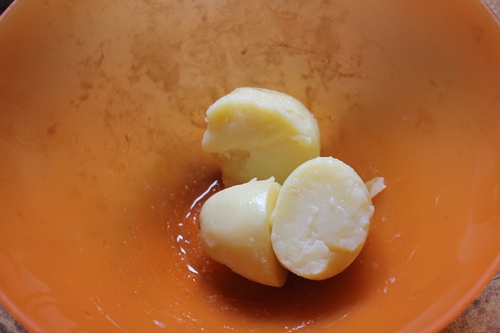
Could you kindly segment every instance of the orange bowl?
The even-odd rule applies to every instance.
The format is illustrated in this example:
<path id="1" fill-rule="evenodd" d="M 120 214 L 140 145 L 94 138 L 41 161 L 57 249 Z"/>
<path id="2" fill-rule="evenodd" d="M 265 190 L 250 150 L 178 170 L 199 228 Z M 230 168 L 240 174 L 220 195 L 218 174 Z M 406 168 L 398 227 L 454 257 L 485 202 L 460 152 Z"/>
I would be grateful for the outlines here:
<path id="1" fill-rule="evenodd" d="M 389 0 L 367 1 L 171 1 L 143 0 L 36 1 L 18 0 L 0 20 L 0 277 L 0 301 L 33 332 L 221 332 L 289 332 L 301 329 L 312 332 L 434 332 L 444 327 L 472 301 L 500 266 L 500 26 L 480 1 Z M 216 99 L 240 86 L 255 86 L 283 91 L 301 100 L 316 116 L 321 130 L 322 155 L 338 157 L 354 167 L 365 181 L 377 176 L 385 177 L 388 188 L 374 199 L 375 211 L 367 244 L 354 264 L 333 279 L 316 282 L 290 276 L 284 288 L 265 287 L 245 280 L 208 259 L 199 246 L 197 216 L 204 199 L 220 188 L 218 170 L 211 157 L 201 150 L 205 111 Z"/>

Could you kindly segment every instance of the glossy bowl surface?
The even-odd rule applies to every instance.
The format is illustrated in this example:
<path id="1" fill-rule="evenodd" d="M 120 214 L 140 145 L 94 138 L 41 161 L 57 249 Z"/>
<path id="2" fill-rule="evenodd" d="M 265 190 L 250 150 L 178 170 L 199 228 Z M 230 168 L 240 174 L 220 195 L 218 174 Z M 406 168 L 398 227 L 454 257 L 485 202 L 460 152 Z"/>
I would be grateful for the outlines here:
<path id="1" fill-rule="evenodd" d="M 308 332 L 434 332 L 444 327 L 470 303 L 500 266 L 500 27 L 480 1 L 388 0 L 286 1 L 50 0 L 38 1 L 18 0 L 0 21 L 0 301 L 33 332 L 290 332 L 302 329 Z M 376 210 L 367 244 L 354 264 L 338 277 L 318 283 L 290 277 L 284 288 L 275 289 L 248 282 L 209 260 L 200 248 L 197 231 L 197 214 L 204 199 L 219 188 L 217 166 L 201 149 L 205 109 L 217 99 L 239 86 L 255 86 L 283 91 L 301 100 L 317 117 L 322 135 L 322 155 L 338 157 L 353 166 L 365 181 L 377 176 L 385 177 L 388 188 L 374 200 Z"/>

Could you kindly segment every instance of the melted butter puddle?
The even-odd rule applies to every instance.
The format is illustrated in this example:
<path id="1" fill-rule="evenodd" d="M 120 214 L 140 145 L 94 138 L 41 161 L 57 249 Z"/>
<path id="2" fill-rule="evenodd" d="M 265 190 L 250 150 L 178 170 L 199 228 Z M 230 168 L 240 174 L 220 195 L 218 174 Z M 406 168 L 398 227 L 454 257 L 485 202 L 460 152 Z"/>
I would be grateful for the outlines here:
<path id="1" fill-rule="evenodd" d="M 213 194 L 221 189 L 217 187 L 222 187 L 219 181 L 220 180 L 215 180 L 215 181 L 211 183 L 207 189 L 199 196 L 196 198 L 190 206 L 189 212 L 186 215 L 186 219 L 189 219 L 193 212 L 198 213 L 199 213 L 199 210 L 205 201 Z"/>
<path id="2" fill-rule="evenodd" d="M 186 265 L 188 277 L 195 281 L 196 277 L 203 273 L 210 264 L 204 250 L 202 249 L 199 237 L 199 225 L 198 220 L 200 211 L 204 203 L 210 196 L 223 189 L 222 181 L 218 180 L 213 180 L 205 190 L 192 201 L 184 217 L 178 224 L 178 233 L 176 237 L 176 241 L 179 247 L 178 255 L 180 256 L 182 262 Z"/>

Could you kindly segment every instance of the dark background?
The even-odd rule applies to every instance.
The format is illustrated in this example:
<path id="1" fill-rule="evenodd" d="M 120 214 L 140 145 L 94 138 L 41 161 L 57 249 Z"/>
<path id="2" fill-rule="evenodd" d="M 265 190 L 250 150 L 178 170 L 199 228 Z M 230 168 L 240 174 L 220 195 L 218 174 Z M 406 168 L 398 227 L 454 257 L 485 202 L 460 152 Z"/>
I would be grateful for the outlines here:
<path id="1" fill-rule="evenodd" d="M 1 13 L 9 6 L 12 1 L 13 0 L 0 0 L 0 13 Z"/>

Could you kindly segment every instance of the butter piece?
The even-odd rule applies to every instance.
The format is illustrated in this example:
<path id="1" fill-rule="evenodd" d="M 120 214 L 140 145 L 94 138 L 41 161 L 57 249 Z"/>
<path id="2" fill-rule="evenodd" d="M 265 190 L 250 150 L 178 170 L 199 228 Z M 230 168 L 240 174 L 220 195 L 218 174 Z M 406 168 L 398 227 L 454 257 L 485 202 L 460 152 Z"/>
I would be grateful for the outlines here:
<path id="1" fill-rule="evenodd" d="M 285 268 L 298 275 L 308 279 L 321 280 L 329 278 L 341 272 L 350 265 L 359 254 L 365 243 L 369 228 L 370 220 L 374 211 L 370 194 L 365 184 L 355 171 L 349 166 L 341 161 L 330 157 L 318 157 L 304 163 L 292 172 L 283 184 L 278 197 L 272 217 L 273 223 L 271 238 L 273 248 L 278 259 Z"/>
<path id="2" fill-rule="evenodd" d="M 215 194 L 206 201 L 200 212 L 200 236 L 202 245 L 209 256 L 216 261 L 229 267 L 236 273 L 250 280 L 267 285 L 279 287 L 285 283 L 288 271 L 283 268 L 275 256 L 270 239 L 272 225 L 270 218 L 281 186 L 272 179 L 259 181 L 253 180 L 247 183 L 225 189 Z"/>
<path id="3" fill-rule="evenodd" d="M 320 150 L 320 139 L 319 128 L 314 117 L 303 104 L 289 95 L 279 92 L 265 89 L 244 87 L 236 89 L 229 94 L 221 98 L 208 108 L 206 120 L 209 125 L 203 137 L 202 146 L 207 152 L 214 153 L 221 167 L 223 183 L 227 187 L 237 184 L 244 183 L 254 178 L 263 180 L 274 176 L 278 183 L 282 184 L 291 172 L 298 166 L 308 160 L 319 156 Z"/>
<path id="4" fill-rule="evenodd" d="M 386 180 L 382 177 L 376 177 L 365 183 L 372 199 L 378 194 L 386 188 L 385 181 Z"/>

